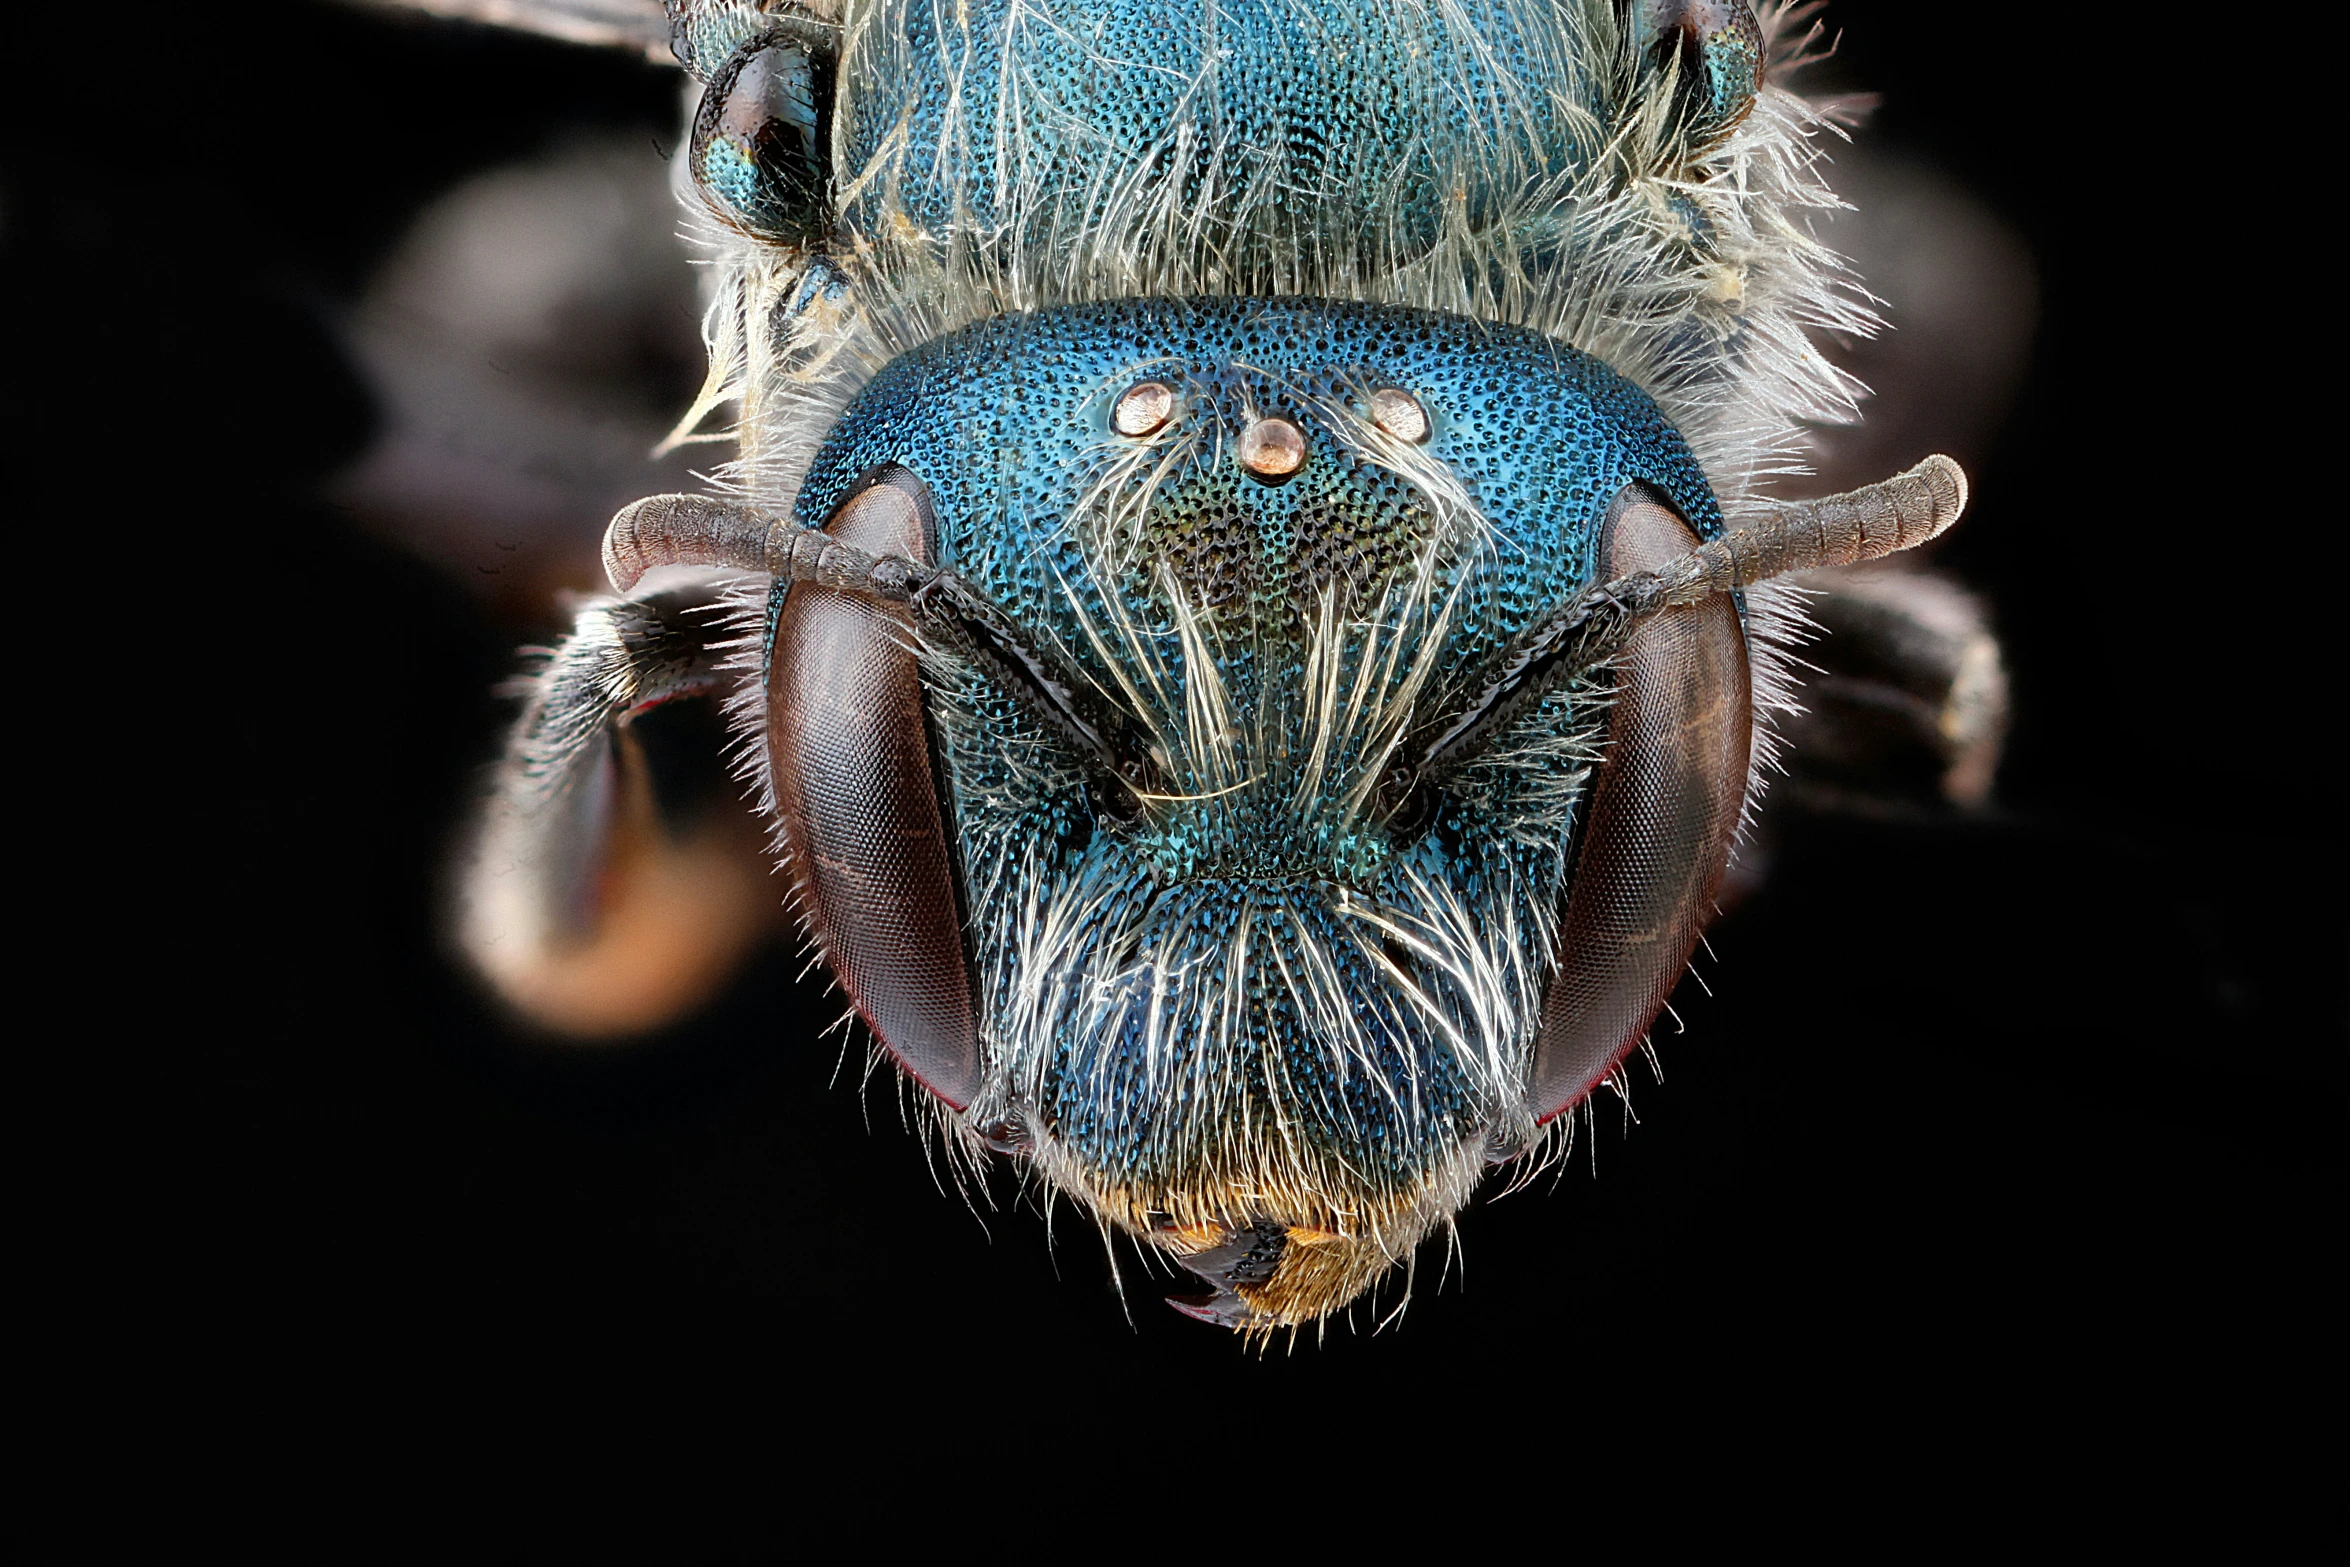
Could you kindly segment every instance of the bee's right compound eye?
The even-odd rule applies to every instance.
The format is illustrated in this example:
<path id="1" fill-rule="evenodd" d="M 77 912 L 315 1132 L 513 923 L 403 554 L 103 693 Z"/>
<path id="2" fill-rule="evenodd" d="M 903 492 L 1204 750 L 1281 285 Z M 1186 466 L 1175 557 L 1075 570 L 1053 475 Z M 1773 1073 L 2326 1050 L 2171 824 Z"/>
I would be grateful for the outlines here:
<path id="1" fill-rule="evenodd" d="M 789 244 L 806 244 L 823 236 L 830 223 L 830 149 L 835 70 L 832 55 L 817 42 L 786 32 L 769 32 L 741 46 L 711 78 L 695 118 L 689 152 L 693 179 L 707 203 L 722 219 L 757 236 Z"/>
<path id="2" fill-rule="evenodd" d="M 769 765 L 799 908 L 829 965 L 885 1048 L 926 1088 L 957 1110 L 968 1104 L 978 1080 L 977 1034 L 952 858 L 927 730 L 920 675 L 904 608 L 866 596 L 801 582 L 791 588 L 775 623 L 767 681 Z M 835 513 L 826 531 L 855 548 L 927 561 L 932 557 L 930 497 L 920 479 L 902 467 L 877 470 Z"/>

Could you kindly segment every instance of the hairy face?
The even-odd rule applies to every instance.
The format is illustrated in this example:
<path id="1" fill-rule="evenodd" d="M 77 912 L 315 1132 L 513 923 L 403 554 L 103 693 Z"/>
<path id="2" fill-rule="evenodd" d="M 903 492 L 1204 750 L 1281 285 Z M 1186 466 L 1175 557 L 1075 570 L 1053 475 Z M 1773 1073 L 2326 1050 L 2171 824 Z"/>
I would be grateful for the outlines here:
<path id="1" fill-rule="evenodd" d="M 1248 1325 L 1309 1320 L 1350 1299 L 1463 1202 L 1493 1147 L 1519 1147 L 1547 1109 L 1529 1099 L 1546 999 L 1559 972 L 1585 806 L 1608 729 L 1611 685 L 1604 675 L 1561 681 L 1508 709 L 1434 781 L 1401 788 L 1405 760 L 1473 718 L 1475 678 L 1601 571 L 1610 507 L 1635 486 L 1704 534 L 1720 525 L 1703 477 L 1651 402 L 1596 362 L 1535 336 L 1391 308 L 1161 302 L 1076 307 L 995 321 L 945 338 L 890 365 L 853 402 L 809 474 L 801 515 L 822 524 L 886 470 L 922 494 L 925 554 L 982 594 L 1003 631 L 989 646 L 923 649 L 924 726 L 950 851 L 980 1062 L 968 1118 L 1106 1220 L 1180 1257 L 1221 1287 L 1203 1310 Z"/>

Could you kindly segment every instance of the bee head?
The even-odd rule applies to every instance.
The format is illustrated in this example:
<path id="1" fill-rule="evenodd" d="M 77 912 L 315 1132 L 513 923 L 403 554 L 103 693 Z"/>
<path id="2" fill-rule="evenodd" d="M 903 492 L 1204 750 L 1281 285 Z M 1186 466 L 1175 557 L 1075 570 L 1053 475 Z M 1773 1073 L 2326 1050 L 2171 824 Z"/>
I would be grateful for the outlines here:
<path id="1" fill-rule="evenodd" d="M 1683 552 L 1721 527 L 1702 474 L 1652 402 L 1597 362 L 1538 336 L 1372 305 L 1138 301 L 1003 317 L 932 342 L 883 369 L 850 405 L 808 472 L 800 517 L 844 542 L 944 568 L 920 604 L 886 605 L 810 586 L 777 590 L 761 733 L 786 856 L 816 940 L 884 1044 L 972 1133 L 1212 1286 L 1193 1309 L 1249 1330 L 1310 1321 L 1346 1304 L 1460 1208 L 1496 1150 L 1521 1149 L 1633 1047 L 1688 956 L 1744 796 L 1749 728 L 1744 638 L 1728 597 L 1674 617 L 1672 650 L 1608 668 L 1544 662 L 1545 628 L 1596 579 Z"/>

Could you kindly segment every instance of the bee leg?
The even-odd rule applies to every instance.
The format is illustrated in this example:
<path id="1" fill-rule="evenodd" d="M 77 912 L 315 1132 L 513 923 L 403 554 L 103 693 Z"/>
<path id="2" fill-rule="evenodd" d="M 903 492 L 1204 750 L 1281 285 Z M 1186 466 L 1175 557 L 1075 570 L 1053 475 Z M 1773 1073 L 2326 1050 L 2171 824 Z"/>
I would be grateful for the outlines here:
<path id="1" fill-rule="evenodd" d="M 505 1001 L 539 1025 L 584 1039 L 635 1034 L 680 1016 L 708 998 L 781 914 L 765 876 L 757 828 L 724 773 L 722 726 L 713 702 L 731 683 L 724 647 L 733 630 L 705 587 L 589 601 L 578 610 L 574 628 L 527 684 L 525 701 L 461 874 L 460 943 Z"/>
<path id="2" fill-rule="evenodd" d="M 1980 602 L 1946 577 L 1926 569 L 1882 566 L 1819 572 L 1800 579 L 1810 593 L 1805 608 L 1826 634 L 1803 649 L 1802 658 L 1818 672 L 1806 674 L 1801 695 L 1803 710 L 1780 725 L 1788 745 L 1788 803 L 1802 808 L 1884 814 L 1987 804 L 2005 739 L 2009 687 L 1999 647 Z"/>

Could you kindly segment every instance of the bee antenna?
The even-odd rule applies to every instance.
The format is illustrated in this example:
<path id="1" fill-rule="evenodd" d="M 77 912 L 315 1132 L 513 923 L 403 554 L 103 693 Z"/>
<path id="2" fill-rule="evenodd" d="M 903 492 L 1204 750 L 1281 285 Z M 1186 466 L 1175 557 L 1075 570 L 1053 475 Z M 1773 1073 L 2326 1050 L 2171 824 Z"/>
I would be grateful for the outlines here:
<path id="1" fill-rule="evenodd" d="M 623 508 L 609 523 L 602 548 L 606 572 L 616 591 L 626 595 L 653 567 L 681 565 L 760 573 L 790 584 L 805 583 L 907 606 L 916 624 L 984 664 L 1040 721 L 1078 748 L 1101 775 L 1100 780 L 1120 800 L 1165 787 L 1146 758 L 1121 741 L 1121 716 L 1091 696 L 1081 681 L 1047 651 L 1038 648 L 978 590 L 956 574 L 905 556 L 867 552 L 841 542 L 825 530 L 801 527 L 740 502 L 708 496 L 671 494 L 649 497 Z M 910 508 L 917 537 L 929 534 L 929 493 L 909 470 L 885 463 L 834 514 L 870 507 Z"/>
<path id="2" fill-rule="evenodd" d="M 943 574 L 904 556 L 873 554 L 839 542 L 821 529 L 803 528 L 739 502 L 699 495 L 670 494 L 651 496 L 623 508 L 609 523 L 602 548 L 606 572 L 616 591 L 627 594 L 648 570 L 669 564 L 764 573 L 792 583 L 804 582 L 905 604 Z M 918 504 L 917 499 L 891 484 L 874 484 L 857 499 L 872 504 Z"/>
<path id="3" fill-rule="evenodd" d="M 1596 668 L 1619 652 L 1639 625 L 1657 614 L 1789 574 L 1862 563 L 1923 545 L 1957 523 L 1969 498 L 1966 477 L 1954 459 L 1938 454 L 1887 480 L 1814 501 L 1781 503 L 1777 510 L 1660 565 L 1584 589 L 1545 629 L 1546 661 L 1567 674 Z"/>
<path id="4" fill-rule="evenodd" d="M 1613 601 L 1631 609 L 1625 628 L 1661 610 L 1692 605 L 1716 594 L 1742 589 L 1785 574 L 1864 563 L 1931 542 L 1959 520 L 1969 497 L 1964 470 L 1949 456 L 1933 455 L 1899 475 L 1849 492 L 1812 501 L 1784 503 L 1773 513 L 1665 563 L 1655 571 L 1635 573 L 1586 591 L 1581 597 L 1594 603 Z"/>
<path id="5" fill-rule="evenodd" d="M 1969 498 L 1966 477 L 1954 459 L 1937 454 L 1884 481 L 1820 500 L 1781 503 L 1775 511 L 1667 561 L 1655 570 L 1635 572 L 1582 590 L 1555 615 L 1519 640 L 1482 678 L 1467 685 L 1467 699 L 1447 707 L 1448 722 L 1437 728 L 1417 767 L 1399 767 L 1388 790 L 1394 800 L 1404 801 L 1423 779 L 1441 775 L 1478 751 L 1498 728 L 1550 690 L 1615 658 L 1642 624 L 1656 615 L 1791 573 L 1857 564 L 1925 544 L 1956 524 Z"/>

